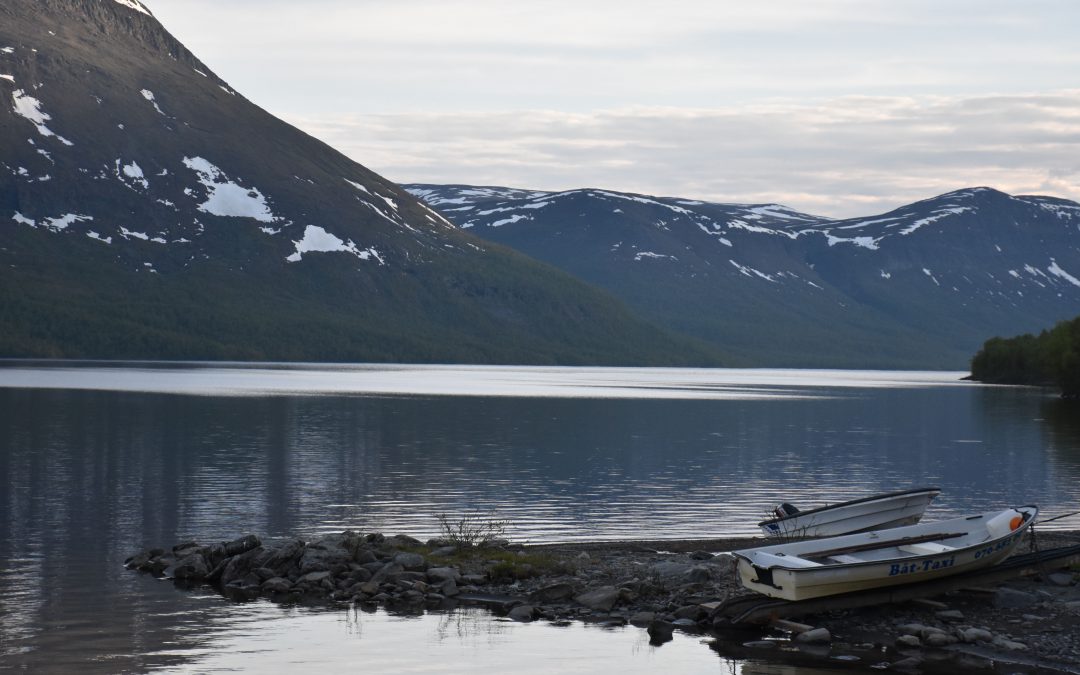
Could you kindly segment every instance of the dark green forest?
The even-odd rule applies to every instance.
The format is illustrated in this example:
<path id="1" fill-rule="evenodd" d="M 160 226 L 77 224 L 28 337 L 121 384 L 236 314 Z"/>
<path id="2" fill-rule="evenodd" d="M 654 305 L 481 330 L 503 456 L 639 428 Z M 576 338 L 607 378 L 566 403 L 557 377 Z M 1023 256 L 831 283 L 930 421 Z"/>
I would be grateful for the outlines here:
<path id="1" fill-rule="evenodd" d="M 1059 386 L 1064 398 L 1080 398 L 1080 317 L 1060 323 L 1038 335 L 1026 334 L 1010 338 L 996 337 L 988 340 L 972 360 L 971 369 L 972 380 L 990 383 Z"/>

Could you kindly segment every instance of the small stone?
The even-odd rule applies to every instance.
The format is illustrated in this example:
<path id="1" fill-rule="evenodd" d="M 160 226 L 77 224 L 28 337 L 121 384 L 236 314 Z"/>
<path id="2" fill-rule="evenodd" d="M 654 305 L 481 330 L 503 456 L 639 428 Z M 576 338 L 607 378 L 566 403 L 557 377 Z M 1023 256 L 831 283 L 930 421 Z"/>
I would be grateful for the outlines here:
<path id="1" fill-rule="evenodd" d="M 1026 607 L 1035 604 L 1037 599 L 1033 594 L 1005 587 L 1001 587 L 995 592 L 994 603 L 995 607 L 1002 608 L 1015 608 Z"/>
<path id="2" fill-rule="evenodd" d="M 404 570 L 403 566 L 394 562 L 391 562 L 381 565 L 377 572 L 373 575 L 372 580 L 377 582 L 392 581 L 400 578 Z"/>
<path id="3" fill-rule="evenodd" d="M 678 619 L 689 619 L 696 622 L 702 618 L 706 611 L 699 605 L 687 605 L 677 608 L 673 614 Z"/>
<path id="4" fill-rule="evenodd" d="M 944 610 L 936 612 L 936 617 L 940 620 L 948 622 L 956 622 L 963 621 L 964 617 L 963 613 L 958 610 Z"/>
<path id="5" fill-rule="evenodd" d="M 296 584 L 316 584 L 330 577 L 330 571 L 318 571 L 316 572 L 311 572 L 302 576 L 297 580 Z"/>
<path id="6" fill-rule="evenodd" d="M 511 620 L 521 622 L 528 622 L 533 620 L 534 616 L 534 607 L 531 605 L 519 605 L 510 610 L 508 616 Z"/>
<path id="7" fill-rule="evenodd" d="M 355 562 L 362 565 L 377 562 L 378 558 L 373 551 L 367 548 L 359 548 L 353 556 Z"/>
<path id="8" fill-rule="evenodd" d="M 909 671 L 914 670 L 918 670 L 922 664 L 922 659 L 918 657 L 912 656 L 892 663 L 891 666 L 893 669 Z"/>
<path id="9" fill-rule="evenodd" d="M 1057 573 L 1052 573 L 1047 576 L 1047 582 L 1053 585 L 1063 587 L 1071 586 L 1074 581 L 1074 577 L 1072 573 L 1056 572 Z"/>
<path id="10" fill-rule="evenodd" d="M 452 556 L 458 552 L 457 547 L 451 546 L 441 546 L 431 551 L 430 556 L 433 557 L 447 557 Z"/>
<path id="11" fill-rule="evenodd" d="M 958 642 L 957 638 L 942 631 L 936 631 L 927 634 L 923 639 L 924 645 L 931 647 L 943 647 Z"/>
<path id="12" fill-rule="evenodd" d="M 447 579 L 437 586 L 440 593 L 446 597 L 454 597 L 460 594 L 460 591 L 454 579 Z"/>
<path id="13" fill-rule="evenodd" d="M 273 577 L 263 582 L 261 586 L 262 591 L 268 593 L 286 593 L 291 589 L 292 585 L 290 581 L 282 577 Z"/>
<path id="14" fill-rule="evenodd" d="M 618 600 L 619 594 L 619 590 L 611 586 L 606 586 L 595 590 L 580 594 L 574 598 L 575 601 L 591 609 L 600 611 L 609 612 L 614 606 Z"/>
<path id="15" fill-rule="evenodd" d="M 1025 644 L 999 637 L 993 641 L 994 646 L 1012 651 L 1027 651 L 1028 647 Z"/>
<path id="16" fill-rule="evenodd" d="M 709 567 L 698 565 L 688 570 L 683 579 L 688 583 L 704 583 L 709 581 L 712 577 L 712 571 Z"/>
<path id="17" fill-rule="evenodd" d="M 979 628 L 970 628 L 960 631 L 960 637 L 962 641 L 966 643 L 989 642 L 993 640 L 993 634 L 986 630 Z"/>
<path id="18" fill-rule="evenodd" d="M 210 571 L 205 559 L 200 553 L 192 553 L 179 560 L 174 566 L 172 575 L 175 579 L 179 579 L 193 581 L 201 581 L 208 575 Z"/>
<path id="19" fill-rule="evenodd" d="M 800 633 L 795 638 L 795 642 L 814 644 L 821 644 L 831 642 L 831 635 L 827 628 L 816 628 Z"/>
<path id="20" fill-rule="evenodd" d="M 918 648 L 922 646 L 922 642 L 918 636 L 907 634 L 909 635 L 902 635 L 895 640 L 896 646 Z"/>
<path id="21" fill-rule="evenodd" d="M 411 571 L 423 571 L 427 565 L 425 559 L 422 555 L 414 553 L 402 552 L 394 555 L 393 562 L 402 566 L 404 570 Z"/>
<path id="22" fill-rule="evenodd" d="M 378 582 L 372 581 L 367 581 L 359 584 L 355 587 L 358 591 L 370 596 L 379 593 L 379 586 Z"/>
<path id="23" fill-rule="evenodd" d="M 659 645 L 672 640 L 674 628 L 673 624 L 662 620 L 653 620 L 647 627 L 647 631 L 650 637 L 650 643 L 654 645 Z"/>
<path id="24" fill-rule="evenodd" d="M 902 624 L 897 627 L 902 634 L 920 636 L 929 628 L 923 624 L 915 623 L 905 623 L 907 624 Z"/>
<path id="25" fill-rule="evenodd" d="M 422 592 L 415 590 L 407 590 L 401 594 L 401 601 L 410 604 L 414 604 L 422 602 L 425 598 Z"/>
<path id="26" fill-rule="evenodd" d="M 261 545 L 260 539 L 252 534 L 250 534 L 232 541 L 225 544 L 224 549 L 225 555 L 228 557 L 235 556 L 244 553 Z"/>
<path id="27" fill-rule="evenodd" d="M 646 611 L 640 611 L 635 613 L 630 617 L 629 622 L 633 625 L 641 627 L 645 627 L 655 620 L 656 616 L 654 612 Z"/>
<path id="28" fill-rule="evenodd" d="M 570 583 L 561 582 L 542 587 L 533 592 L 530 597 L 534 600 L 547 603 L 556 602 L 568 599 L 573 596 L 574 590 Z"/>

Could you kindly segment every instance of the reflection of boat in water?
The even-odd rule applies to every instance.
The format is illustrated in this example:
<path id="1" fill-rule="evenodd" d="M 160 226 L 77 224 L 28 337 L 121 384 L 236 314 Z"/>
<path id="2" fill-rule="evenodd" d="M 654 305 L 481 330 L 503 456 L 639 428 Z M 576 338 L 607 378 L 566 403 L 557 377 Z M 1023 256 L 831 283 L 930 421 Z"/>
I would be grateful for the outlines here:
<path id="1" fill-rule="evenodd" d="M 776 517 L 757 523 L 767 536 L 788 537 L 816 537 L 831 536 L 911 525 L 919 521 L 928 505 L 940 492 L 939 488 L 929 487 L 881 494 L 804 511 L 799 510 L 790 504 L 783 503 L 774 510 Z"/>
<path id="2" fill-rule="evenodd" d="M 1036 506 L 1023 506 L 978 515 L 884 530 L 734 551 L 741 583 L 747 588 L 771 597 L 796 600 L 826 596 L 886 586 L 917 582 L 995 565 L 1010 555 L 1039 512 Z"/>

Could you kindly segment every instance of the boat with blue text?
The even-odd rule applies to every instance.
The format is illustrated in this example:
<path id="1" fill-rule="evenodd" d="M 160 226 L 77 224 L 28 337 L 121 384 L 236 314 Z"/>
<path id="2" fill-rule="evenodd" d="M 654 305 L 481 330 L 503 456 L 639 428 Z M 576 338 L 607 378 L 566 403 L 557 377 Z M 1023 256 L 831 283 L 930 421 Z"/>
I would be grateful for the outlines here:
<path id="1" fill-rule="evenodd" d="M 1038 515 L 1037 506 L 1027 505 L 965 517 L 890 529 L 734 551 L 740 581 L 745 588 L 772 597 L 794 601 L 926 580 L 995 565 L 1010 556 Z"/>

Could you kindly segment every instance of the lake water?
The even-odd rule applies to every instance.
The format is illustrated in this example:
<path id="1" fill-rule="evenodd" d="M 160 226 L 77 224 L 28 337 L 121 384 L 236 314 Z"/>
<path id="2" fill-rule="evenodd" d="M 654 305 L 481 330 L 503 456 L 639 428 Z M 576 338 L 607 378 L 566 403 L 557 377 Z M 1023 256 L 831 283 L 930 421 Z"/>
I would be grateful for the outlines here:
<path id="1" fill-rule="evenodd" d="M 470 672 L 487 669 L 539 672 L 704 672 L 739 670 L 690 635 L 654 649 L 642 630 L 509 623 L 476 609 L 411 616 L 255 603 L 233 604 L 209 592 L 187 592 L 120 567 L 138 549 L 188 540 L 217 541 L 245 534 L 310 537 L 346 529 L 430 536 L 437 534 L 436 514 L 490 511 L 512 522 L 508 535 L 519 542 L 655 538 L 708 538 L 755 533 L 755 523 L 779 500 L 807 506 L 895 489 L 936 484 L 944 490 L 926 517 L 938 519 L 1011 504 L 1038 503 L 1047 517 L 1080 509 L 1080 415 L 1044 390 L 962 383 L 962 373 L 671 369 L 138 364 L 134 365 L 7 363 L 0 365 L 0 669 L 52 672 L 291 672 L 301 665 L 332 672 L 359 664 L 374 672 Z M 1080 530 L 1080 517 L 1069 517 L 1044 526 Z"/>

